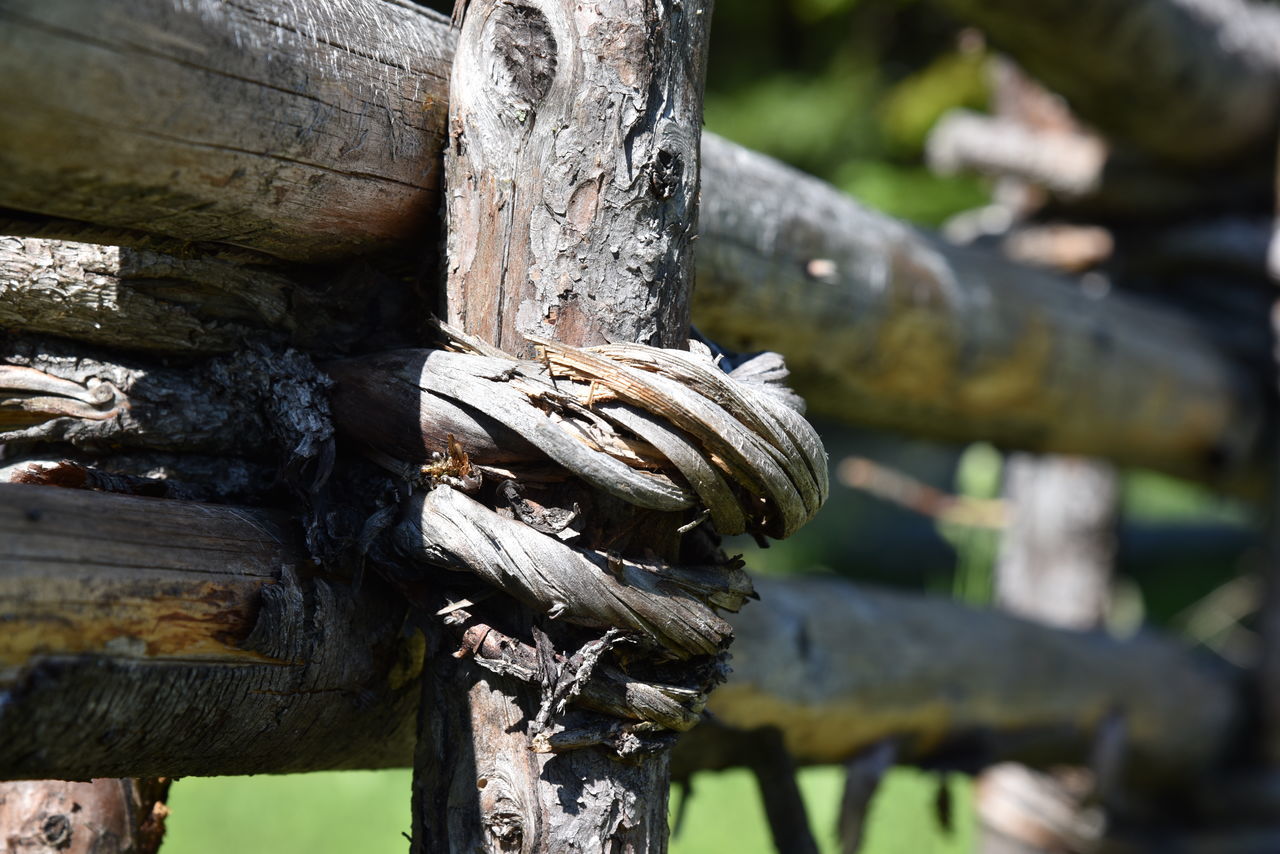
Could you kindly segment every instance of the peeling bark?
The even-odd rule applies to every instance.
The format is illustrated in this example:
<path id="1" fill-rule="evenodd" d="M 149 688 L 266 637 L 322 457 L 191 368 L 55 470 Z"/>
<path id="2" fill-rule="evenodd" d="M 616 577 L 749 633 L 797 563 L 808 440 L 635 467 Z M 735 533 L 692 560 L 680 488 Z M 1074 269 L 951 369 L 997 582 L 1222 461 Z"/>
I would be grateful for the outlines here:
<path id="1" fill-rule="evenodd" d="M 4 353 L 0 371 L 0 441 L 17 446 L 39 442 L 64 442 L 83 450 L 106 454 L 121 449 L 250 456 L 277 460 L 295 453 L 305 458 L 317 457 L 332 434 L 327 397 L 328 380 L 302 352 L 261 344 L 181 368 L 162 367 L 142 356 L 110 356 L 58 340 L 9 336 L 0 338 Z"/>
<path id="2" fill-rule="evenodd" d="M 711 3 L 604 3 L 586 7 L 557 2 L 503 3 L 474 0 L 467 6 L 451 82 L 449 138 L 446 159 L 448 243 L 445 313 L 448 322 L 519 358 L 533 355 L 526 334 L 578 346 L 616 341 L 682 347 L 687 337 L 692 235 L 696 226 L 701 96 Z M 424 681 L 423 706 L 446 705 L 443 714 L 423 718 L 414 779 L 414 851 L 662 851 L 666 849 L 668 762 L 660 742 L 625 765 L 592 748 L 545 756 L 531 751 L 537 700 L 531 691 L 468 665 L 433 663 Z M 674 514 L 645 514 L 601 493 L 581 496 L 588 545 L 635 554 L 642 540 L 665 560 L 677 557 Z M 572 490 L 549 494 L 550 506 L 578 510 Z"/>

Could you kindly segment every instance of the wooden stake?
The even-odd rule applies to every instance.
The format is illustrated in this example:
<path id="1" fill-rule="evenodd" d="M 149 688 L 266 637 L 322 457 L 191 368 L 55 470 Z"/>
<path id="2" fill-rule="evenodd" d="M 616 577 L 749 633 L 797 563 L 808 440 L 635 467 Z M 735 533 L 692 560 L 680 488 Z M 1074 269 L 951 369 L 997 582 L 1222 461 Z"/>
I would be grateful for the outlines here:
<path id="1" fill-rule="evenodd" d="M 448 240 L 447 321 L 517 356 L 532 357 L 526 334 L 576 345 L 621 341 L 682 347 L 687 337 L 698 182 L 702 83 L 711 4 L 706 0 L 583 4 L 545 0 L 516 4 L 473 0 L 466 12 L 452 76 L 446 162 Z M 665 851 L 668 765 L 664 752 L 624 765 L 593 749 L 548 756 L 532 753 L 528 725 L 538 710 L 533 692 L 460 661 L 433 655 L 424 686 L 422 727 L 415 770 L 414 852 L 507 851 Z M 647 547 L 673 557 L 679 540 L 675 528 L 689 519 L 648 515 L 592 495 L 539 495 L 539 503 L 584 501 L 588 541 L 625 553 Z"/>

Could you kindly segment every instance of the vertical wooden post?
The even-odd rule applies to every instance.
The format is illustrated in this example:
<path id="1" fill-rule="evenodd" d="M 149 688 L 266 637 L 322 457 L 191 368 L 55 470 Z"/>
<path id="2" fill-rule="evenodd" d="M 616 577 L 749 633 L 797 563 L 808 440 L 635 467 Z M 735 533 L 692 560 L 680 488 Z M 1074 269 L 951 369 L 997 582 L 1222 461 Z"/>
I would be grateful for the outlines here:
<path id="1" fill-rule="evenodd" d="M 446 161 L 448 243 L 446 317 L 452 323 L 518 356 L 533 355 L 523 336 L 533 334 L 580 346 L 619 340 L 682 348 L 687 337 L 698 184 L 703 79 L 711 0 L 516 0 L 470 0 L 453 67 Z M 533 692 L 446 656 L 433 656 L 440 666 L 427 676 L 415 784 L 415 851 L 658 852 L 666 850 L 668 771 L 665 753 L 625 765 L 594 749 L 549 756 L 530 753 L 527 725 L 537 707 Z M 672 556 L 678 522 L 582 495 L 590 540 L 623 553 L 648 548 Z"/>
<path id="2" fill-rule="evenodd" d="M 996 602 L 1003 609 L 1050 625 L 1085 630 L 1098 628 L 1104 616 L 1112 580 L 1119 492 L 1117 475 L 1108 464 L 1079 458 L 1014 454 L 1006 462 L 1005 496 L 1011 507 L 1011 521 L 1002 538 L 996 570 Z M 1034 854 L 1063 850 L 1085 850 L 1097 844 L 1106 826 L 1100 809 L 1083 803 L 1093 792 L 1093 777 L 1086 771 L 1041 772 L 1008 763 L 988 769 L 978 779 L 977 804 L 982 826 L 981 850 L 986 854 Z"/>

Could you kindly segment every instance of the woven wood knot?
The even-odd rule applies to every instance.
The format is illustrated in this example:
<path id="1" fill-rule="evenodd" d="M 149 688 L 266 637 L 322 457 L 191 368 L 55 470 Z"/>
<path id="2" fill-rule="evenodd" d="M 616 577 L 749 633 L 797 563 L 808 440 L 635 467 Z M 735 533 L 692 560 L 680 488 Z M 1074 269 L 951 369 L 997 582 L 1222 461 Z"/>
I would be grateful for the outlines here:
<path id="1" fill-rule="evenodd" d="M 731 366 L 696 340 L 688 352 L 619 343 L 581 349 L 538 338 L 539 358 L 519 361 L 479 340 L 439 324 L 447 349 L 424 354 L 417 382 L 427 411 L 434 400 L 481 415 L 593 489 L 643 508 L 685 513 L 685 530 L 710 522 L 718 532 L 785 538 L 815 515 L 828 495 L 826 454 L 816 433 L 801 415 L 803 403 L 782 384 L 788 373 L 777 354 L 758 354 Z M 407 517 L 394 534 L 400 553 L 414 560 L 478 576 L 556 623 L 606 630 L 608 642 L 561 654 L 543 634 L 537 650 L 512 638 L 497 644 L 499 633 L 486 623 L 460 651 L 496 671 L 541 684 L 546 706 L 534 725 L 540 732 L 570 699 L 655 728 L 686 729 L 697 720 L 710 686 L 724 676 L 723 655 L 733 631 L 718 611 L 736 611 L 755 593 L 740 561 L 717 556 L 702 564 L 669 565 L 653 556 L 638 557 L 579 542 L 575 508 L 547 508 L 521 496 L 517 472 L 474 461 L 451 435 L 448 451 L 425 466 L 398 468 L 429 488 L 409 498 Z M 675 661 L 696 674 L 679 684 L 633 678 L 601 657 L 621 644 L 652 662 Z M 477 627 L 469 599 L 441 609 L 450 625 Z M 623 729 L 609 736 L 620 745 L 641 730 Z M 545 749 L 574 740 L 547 736 L 539 742 Z M 495 489 L 480 490 L 486 478 L 500 479 Z"/>

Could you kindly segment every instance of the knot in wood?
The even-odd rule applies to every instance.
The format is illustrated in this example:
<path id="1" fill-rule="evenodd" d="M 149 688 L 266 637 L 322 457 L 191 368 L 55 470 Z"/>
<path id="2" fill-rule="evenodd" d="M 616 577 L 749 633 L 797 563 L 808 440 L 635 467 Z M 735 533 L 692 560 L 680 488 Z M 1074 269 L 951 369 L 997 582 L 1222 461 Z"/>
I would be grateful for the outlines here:
<path id="1" fill-rule="evenodd" d="M 492 47 L 492 54 L 498 60 L 492 72 L 500 91 L 505 91 L 514 103 L 536 108 L 545 98 L 554 81 L 558 60 L 557 43 L 546 15 L 540 10 L 532 6 L 516 4 L 500 4 L 494 10 L 485 34 Z"/>

